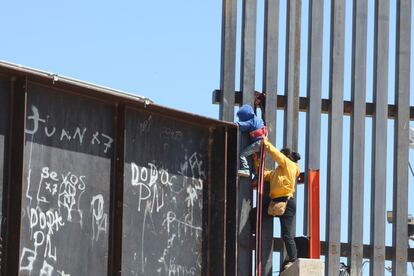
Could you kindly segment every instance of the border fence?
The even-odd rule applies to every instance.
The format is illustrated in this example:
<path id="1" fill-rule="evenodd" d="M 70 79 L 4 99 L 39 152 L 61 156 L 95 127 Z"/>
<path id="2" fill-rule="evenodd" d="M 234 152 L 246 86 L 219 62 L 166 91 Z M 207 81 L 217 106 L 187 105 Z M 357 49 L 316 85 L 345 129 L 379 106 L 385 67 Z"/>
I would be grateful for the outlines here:
<path id="1" fill-rule="evenodd" d="M 311 169 L 320 169 L 322 160 L 326 160 L 327 170 L 320 173 L 326 175 L 326 189 L 320 197 L 326 201 L 324 220 L 326 238 L 321 243 L 321 253 L 325 259 L 325 275 L 338 275 L 341 259 L 346 257 L 352 275 L 360 275 L 365 258 L 369 260 L 370 275 L 384 275 L 386 261 L 392 261 L 392 275 L 407 275 L 407 262 L 414 262 L 414 250 L 407 247 L 408 237 L 407 223 L 409 196 L 409 183 L 408 172 L 409 150 L 408 142 L 410 121 L 414 119 L 414 107 L 410 107 L 410 94 L 412 6 L 411 0 L 375 0 L 332 1 L 314 0 L 305 1 L 295 0 L 282 1 L 274 0 L 223 0 L 221 75 L 220 89 L 213 91 L 213 102 L 220 104 L 220 119 L 234 121 L 234 108 L 241 104 L 254 104 L 256 89 L 266 96 L 264 112 L 271 142 L 275 143 L 276 131 L 283 129 L 283 145 L 294 149 L 298 147 L 299 114 L 306 113 L 305 172 Z M 250 275 L 252 247 L 249 243 L 250 231 L 247 219 L 252 203 L 251 190 L 245 180 L 239 180 L 237 199 L 237 242 L 234 272 L 238 275 Z M 282 239 L 273 237 L 273 223 L 264 221 L 263 270 L 267 276 L 272 274 L 272 256 L 274 251 L 283 252 Z M 392 233 L 386 231 L 386 192 L 392 184 Z M 321 138 L 322 128 L 327 128 L 327 156 L 321 156 Z M 327 97 L 322 97 L 323 59 L 327 65 Z M 370 168 L 365 164 L 366 136 L 367 132 L 371 140 Z M 372 69 L 372 102 L 367 100 L 367 71 Z M 308 203 L 305 196 L 304 209 L 303 234 L 308 235 Z M 369 224 L 364 217 L 364 202 L 367 194 L 370 196 Z M 344 62 L 350 59 L 349 80 L 349 91 L 344 91 L 347 69 Z M 285 110 L 283 126 L 277 124 L 277 109 Z M 308 81 L 302 87 L 306 92 L 306 96 L 300 96 L 300 81 L 303 77 Z M 344 152 L 343 138 L 349 139 L 349 152 Z M 284 91 L 278 91 L 278 79 L 284 79 Z M 284 75 L 278 78 L 280 62 L 284 62 Z M 349 154 L 349 168 L 343 165 L 344 154 Z M 350 120 L 349 134 L 343 123 L 347 116 Z M 386 246 L 386 236 L 392 236 L 392 246 Z M 323 23 L 326 15 L 329 19 L 329 28 L 324 28 Z M 372 47 L 368 48 L 368 36 L 373 33 Z M 325 113 L 328 117 L 327 123 L 321 126 L 321 120 Z M 348 187 L 348 198 L 342 196 L 343 187 Z M 347 212 L 348 225 L 342 225 L 341 221 Z M 372 119 L 372 128 L 367 129 L 366 118 Z M 304 61 L 299 59 L 303 50 L 308 50 Z M 369 231 L 369 243 L 364 242 L 364 234 Z M 281 41 L 285 41 L 285 52 L 280 52 Z M 347 241 L 341 241 L 341 233 L 347 233 Z M 392 183 L 387 183 L 387 176 L 391 171 Z M 368 64 L 367 53 L 372 54 L 372 62 Z M 324 48 L 323 40 L 329 40 L 328 48 Z M 387 148 L 389 141 L 393 141 L 391 152 Z M 257 30 L 263 25 L 263 37 Z M 395 28 L 390 27 L 391 17 L 394 21 Z M 396 66 L 394 71 L 389 70 L 391 63 Z M 395 79 L 393 87 L 389 88 L 391 79 Z M 258 56 L 263 60 L 262 64 L 257 63 Z M 241 81 L 237 92 L 236 80 Z M 396 48 L 394 53 L 390 51 L 391 45 Z M 372 21 L 368 21 L 368 14 L 372 14 Z M 256 47 L 263 42 L 263 50 Z M 346 175 L 350 183 L 342 181 Z M 393 166 L 388 164 L 389 159 L 393 159 Z M 372 180 L 367 184 L 367 174 Z M 393 125 L 393 129 L 388 131 L 389 125 Z M 303 12 L 305 4 L 308 12 Z M 305 182 L 305 195 L 308 187 Z M 345 96 L 349 92 L 350 100 Z M 347 49 L 348 40 L 351 46 Z M 261 89 L 256 88 L 259 82 Z M 240 51 L 240 57 L 235 55 Z"/>

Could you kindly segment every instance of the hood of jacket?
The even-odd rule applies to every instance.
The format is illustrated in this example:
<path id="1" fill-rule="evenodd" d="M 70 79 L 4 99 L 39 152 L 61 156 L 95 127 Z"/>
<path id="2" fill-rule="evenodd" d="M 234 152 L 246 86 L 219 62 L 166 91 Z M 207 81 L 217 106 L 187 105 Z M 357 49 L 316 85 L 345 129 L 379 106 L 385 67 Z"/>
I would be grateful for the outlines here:
<path id="1" fill-rule="evenodd" d="M 245 104 L 238 110 L 237 115 L 240 121 L 247 121 L 253 118 L 254 118 L 255 115 L 253 109 L 250 105 L 246 104 Z"/>

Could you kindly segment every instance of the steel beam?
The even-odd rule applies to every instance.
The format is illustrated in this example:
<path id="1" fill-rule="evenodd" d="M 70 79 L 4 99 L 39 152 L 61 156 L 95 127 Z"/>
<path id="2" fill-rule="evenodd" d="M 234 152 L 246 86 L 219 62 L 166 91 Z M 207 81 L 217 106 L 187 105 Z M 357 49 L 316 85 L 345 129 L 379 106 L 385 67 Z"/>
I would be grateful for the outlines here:
<path id="1" fill-rule="evenodd" d="M 283 145 L 295 151 L 297 150 L 298 134 L 299 101 L 299 89 L 300 67 L 300 52 L 301 8 L 301 0 L 293 0 L 291 1 L 287 1 L 287 8 L 286 39 L 286 55 L 285 84 L 286 104 L 284 120 L 284 140 Z M 280 256 L 280 263 L 282 263 L 285 257 L 285 251 Z M 296 233 L 296 221 L 294 221 L 292 227 L 292 231 Z"/>
<path id="2" fill-rule="evenodd" d="M 284 130 L 284 147 L 288 147 L 295 151 L 297 150 L 298 132 L 299 95 L 300 62 L 300 34 L 301 24 L 300 26 L 301 18 L 301 0 L 293 0 L 287 2 L 287 14 L 288 14 L 286 46 L 288 53 L 287 52 L 286 73 L 286 102 Z"/>
<path id="3" fill-rule="evenodd" d="M 219 112 L 219 117 L 221 120 L 230 121 L 234 121 L 234 101 L 235 79 L 236 41 L 237 8 L 237 0 L 223 0 L 222 15 L 222 32 L 221 65 L 221 75 L 220 85 L 222 92 L 223 90 Z"/>
<path id="4" fill-rule="evenodd" d="M 257 4 L 257 0 L 243 0 L 242 21 L 241 69 L 240 67 L 241 76 L 240 80 L 241 82 L 240 86 L 242 91 L 242 103 L 254 106 L 255 94 L 254 96 L 256 56 L 256 38 Z M 251 251 L 249 247 L 251 232 L 249 220 L 249 216 L 252 206 L 252 190 L 250 184 L 251 180 L 246 178 L 238 178 L 237 197 L 237 267 L 236 265 L 237 275 L 248 275 L 251 270 Z M 242 134 L 239 140 L 240 149 L 244 148 L 249 144 L 249 140 L 248 134 Z M 236 159 L 236 164 L 238 163 Z"/>
<path id="5" fill-rule="evenodd" d="M 309 106 L 306 125 L 305 171 L 314 170 L 319 170 L 320 164 L 320 141 L 321 119 L 321 94 L 322 72 L 322 55 L 323 29 L 323 0 L 312 0 L 309 2 L 308 33 L 309 38 L 308 43 L 308 68 L 307 72 L 308 76 L 307 89 L 307 94 L 309 101 Z M 308 220 L 309 216 L 308 211 L 308 198 L 307 196 L 309 192 L 308 185 L 305 185 L 304 221 L 303 226 L 303 233 L 305 234 L 309 233 L 308 228 Z"/>
<path id="6" fill-rule="evenodd" d="M 353 102 L 353 107 L 351 115 L 350 164 L 349 204 L 349 222 L 348 237 L 351 248 L 348 258 L 352 276 L 359 276 L 362 268 L 363 254 L 363 219 L 364 197 L 364 178 L 365 134 L 365 112 L 366 90 L 366 70 L 367 36 L 367 0 L 353 0 L 353 44 L 352 67 L 351 101 Z"/>
<path id="7" fill-rule="evenodd" d="M 375 276 L 380 276 L 384 275 L 385 259 L 385 211 L 386 193 L 387 149 L 387 119 L 388 97 L 388 60 L 389 32 L 389 0 L 377 0 L 375 3 L 374 28 L 374 67 L 373 72 L 374 76 L 373 91 L 373 99 L 375 107 L 375 112 L 373 116 L 372 156 L 371 187 L 371 243 L 373 246 L 372 259 L 370 263 L 370 275 Z"/>
<path id="8" fill-rule="evenodd" d="M 310 0 L 309 19 L 309 34 L 310 40 L 308 46 L 308 74 L 307 93 L 309 101 L 309 106 L 307 120 L 306 145 L 306 150 L 307 154 L 306 159 L 306 168 L 309 169 L 315 170 L 319 169 L 320 163 L 320 140 L 321 118 L 321 94 L 322 72 L 322 44 L 323 38 L 322 34 L 323 24 L 323 0 Z"/>
<path id="9" fill-rule="evenodd" d="M 306 97 L 299 97 L 299 112 L 307 112 L 309 108 L 309 99 Z M 285 95 L 277 95 L 276 106 L 277 109 L 285 110 L 287 101 Z M 331 99 L 322 99 L 321 112 L 324 114 L 329 114 L 332 103 Z M 342 110 L 344 116 L 348 116 L 351 114 L 353 103 L 350 101 L 342 101 L 343 106 Z M 365 103 L 366 113 L 366 117 L 373 117 L 375 110 L 375 105 L 370 102 Z M 388 104 L 388 119 L 396 119 L 396 106 L 392 104 Z M 214 90 L 212 95 L 213 103 L 220 103 L 221 90 Z M 241 92 L 237 91 L 235 93 L 235 104 L 240 106 L 241 100 Z M 410 120 L 414 120 L 414 107 L 411 105 L 409 115 Z"/>
<path id="10" fill-rule="evenodd" d="M 325 268 L 325 275 L 333 275 L 337 274 L 340 261 L 340 245 L 341 223 L 341 201 L 342 179 L 342 155 L 343 151 L 342 147 L 343 139 L 343 109 L 344 59 L 345 31 L 345 0 L 335 0 L 331 2 L 331 17 L 330 54 L 331 58 L 330 62 L 329 95 L 331 103 L 329 110 L 328 133 L 329 136 L 328 141 L 327 195 L 326 218 L 326 230 L 327 250 Z"/>
<path id="11" fill-rule="evenodd" d="M 393 192 L 393 229 L 392 233 L 393 241 L 393 246 L 392 275 L 406 275 L 407 271 L 407 247 L 408 231 L 407 226 L 408 204 L 408 160 L 409 114 L 410 89 L 411 27 L 411 0 L 401 0 L 397 2 L 397 14 L 396 18 L 397 22 L 396 45 L 396 66 L 395 101 L 397 109 L 394 135 L 394 169 Z"/>
<path id="12" fill-rule="evenodd" d="M 277 74 L 278 52 L 279 18 L 279 1 L 273 0 L 265 0 L 264 45 L 263 84 L 263 90 L 266 94 L 265 113 L 266 122 L 269 132 L 268 136 L 270 141 L 275 144 L 276 140 L 276 110 L 275 105 L 277 98 Z M 272 275 L 273 256 L 273 219 L 265 218 L 263 219 L 262 248 L 262 266 L 263 275 Z M 274 162 L 267 158 L 265 165 L 268 169 L 274 167 Z M 264 194 L 267 196 L 269 192 L 269 187 L 265 184 Z"/>
<path id="13" fill-rule="evenodd" d="M 12 81 L 12 93 L 11 120 L 12 130 L 10 134 L 10 151 L 11 153 L 9 163 L 10 177 L 8 185 L 7 206 L 6 256 L 5 269 L 5 275 L 19 275 L 20 259 L 19 260 L 20 249 L 20 232 L 22 208 L 21 208 L 24 162 L 25 129 L 26 117 L 27 95 L 27 79 L 23 78 L 16 81 Z"/>
<path id="14" fill-rule="evenodd" d="M 266 124 L 270 134 L 269 135 L 270 141 L 275 144 L 276 140 L 275 138 L 276 128 L 276 116 L 277 88 L 278 62 L 278 50 L 279 28 L 279 0 L 265 0 L 264 45 L 264 54 L 263 61 L 264 59 L 263 70 L 263 90 L 266 94 L 265 112 Z"/>
<path id="15" fill-rule="evenodd" d="M 350 249 L 350 245 L 347 243 L 340 243 L 338 250 L 340 253 L 340 257 L 347 257 L 349 253 Z M 368 244 L 363 244 L 363 259 L 371 259 L 373 250 L 372 245 Z M 283 240 L 280 238 L 275 238 L 273 242 L 274 246 L 274 252 L 280 252 L 283 248 Z M 385 248 L 385 260 L 392 260 L 393 256 L 393 249 L 390 245 Z M 328 242 L 324 241 L 321 241 L 321 256 L 328 256 Z M 407 248 L 408 262 L 414 262 L 414 248 Z M 338 275 L 338 267 L 336 267 L 335 273 L 333 275 Z M 332 274 L 324 274 L 326 275 L 330 275 Z"/>
<path id="16" fill-rule="evenodd" d="M 254 104 L 254 95 L 255 77 L 256 55 L 256 32 L 257 10 L 257 0 L 243 0 L 242 23 L 242 33 L 241 56 L 241 75 L 240 79 L 241 83 L 240 88 L 241 86 L 243 100 L 243 104 L 250 104 L 252 107 Z"/>

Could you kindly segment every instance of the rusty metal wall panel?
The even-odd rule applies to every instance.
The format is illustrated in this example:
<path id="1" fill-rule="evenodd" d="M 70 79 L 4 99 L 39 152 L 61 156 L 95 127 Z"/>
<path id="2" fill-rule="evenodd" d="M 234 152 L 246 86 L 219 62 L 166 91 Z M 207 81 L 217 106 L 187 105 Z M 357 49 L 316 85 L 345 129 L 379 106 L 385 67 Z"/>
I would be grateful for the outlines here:
<path id="1" fill-rule="evenodd" d="M 223 212 L 226 208 L 225 203 L 225 197 L 229 185 L 235 185 L 235 183 L 228 183 L 227 178 L 228 171 L 225 170 L 225 165 L 228 161 L 226 157 L 229 144 L 223 139 L 217 139 L 220 137 L 224 137 L 230 133 L 225 128 L 221 127 L 210 131 L 209 165 L 211 169 L 209 173 L 211 177 L 207 189 L 209 195 L 205 197 L 208 202 L 208 220 L 204 239 L 207 249 L 205 270 L 202 275 L 226 275 L 226 266 L 237 265 L 236 262 L 231 260 L 227 264 L 225 258 L 226 254 L 225 243 L 225 238 L 222 233 L 226 230 L 226 218 Z M 232 237 L 237 240 L 237 232 L 234 232 Z M 237 136 L 232 137 L 237 140 Z"/>
<path id="2" fill-rule="evenodd" d="M 109 255 L 108 266 L 109 268 L 108 275 L 121 275 L 122 267 L 122 230 L 123 208 L 124 174 L 125 138 L 125 104 L 121 104 L 117 103 L 116 108 L 114 122 L 114 131 L 115 135 L 114 144 L 114 152 L 115 162 L 113 162 L 114 178 L 111 188 L 111 199 L 110 212 L 111 219 L 110 232 Z"/>
<path id="3" fill-rule="evenodd" d="M 209 134 L 208 129 L 144 111 L 135 111 L 128 109 L 126 115 L 126 126 L 123 223 L 122 270 L 128 275 L 153 275 L 157 274 L 168 275 L 185 271 L 190 271 L 196 275 L 200 275 L 202 268 L 202 237 L 205 223 L 203 219 L 203 212 L 205 204 L 203 200 L 203 192 L 209 180 L 208 154 L 209 142 Z"/>
<path id="4" fill-rule="evenodd" d="M 237 162 L 238 158 L 237 139 L 237 135 L 238 129 L 226 127 L 225 139 L 226 145 L 226 155 L 222 166 L 227 169 L 225 173 L 226 177 L 226 188 L 225 193 L 226 203 L 225 225 L 226 223 L 225 240 L 225 269 L 226 275 L 237 275 L 238 265 L 236 260 L 237 252 L 237 234 L 238 230 L 237 223 L 237 206 L 238 200 L 236 190 L 237 192 Z M 214 153 L 217 149 L 212 149 Z M 216 182 L 220 183 L 220 180 Z"/>
<path id="5" fill-rule="evenodd" d="M 341 0 L 336 0 L 331 3 L 331 38 L 330 53 L 331 51 L 329 90 L 331 103 L 329 111 L 328 133 L 329 137 L 328 142 L 328 161 L 327 184 L 326 230 L 326 240 L 328 244 L 328 253 L 326 254 L 325 275 L 333 275 L 337 274 L 340 261 L 341 210 L 342 172 L 342 156 L 343 150 L 342 146 L 343 140 L 343 105 L 344 63 L 345 27 L 345 1 Z"/>
<path id="6" fill-rule="evenodd" d="M 370 263 L 370 275 L 374 276 L 379 276 L 384 275 L 385 259 L 385 223 L 384 216 L 386 211 L 384 202 L 386 202 L 387 148 L 387 126 L 388 92 L 388 60 L 389 30 L 389 0 L 380 0 L 376 2 L 374 20 L 374 69 L 373 98 L 375 106 L 375 112 L 373 116 L 372 164 L 371 189 L 371 238 L 370 242 L 373 246 L 373 257 Z"/>
<path id="7" fill-rule="evenodd" d="M 0 77 L 0 275 L 3 268 L 3 265 L 2 265 L 5 254 L 4 250 L 5 246 L 4 239 L 4 223 L 6 216 L 5 212 L 6 208 L 2 204 L 7 202 L 4 199 L 6 195 L 4 187 L 8 184 L 8 160 L 9 154 L 8 145 L 10 126 L 10 98 L 11 94 L 10 87 L 10 80 L 4 77 Z"/>
<path id="8" fill-rule="evenodd" d="M 409 146 L 408 148 L 409 126 L 410 80 L 411 36 L 411 10 L 412 0 L 402 0 L 397 2 L 397 15 L 396 52 L 396 66 L 395 101 L 397 108 L 394 135 L 394 170 L 393 193 L 393 230 L 392 234 L 393 240 L 393 251 L 394 255 L 392 261 L 393 275 L 406 275 L 407 271 L 407 236 L 408 194 L 408 169 L 407 167 Z"/>
<path id="9" fill-rule="evenodd" d="M 155 265 L 171 274 L 185 271 L 199 275 L 234 275 L 236 252 L 236 195 L 237 125 L 170 109 L 130 97 L 100 91 L 97 87 L 72 82 L 54 82 L 46 75 L 26 69 L 5 67 L 0 66 L 0 89 L 1 185 L 7 173 L 12 184 L 5 193 L 3 205 L 7 207 L 6 242 L 2 275 L 118 275 L 128 273 L 123 270 L 125 262 L 142 260 L 141 248 L 125 253 L 126 243 L 135 244 L 122 234 L 134 230 L 133 219 L 139 221 L 143 217 L 131 216 L 132 211 L 138 213 L 138 204 L 152 207 L 156 214 L 152 218 L 146 242 L 151 242 L 144 253 L 150 254 L 144 260 L 146 267 L 136 265 L 132 269 L 152 271 Z M 145 133 L 154 123 L 155 138 L 147 136 L 144 144 L 136 144 L 130 139 L 133 135 Z M 133 120 L 125 117 L 125 106 L 139 114 L 147 114 L 146 121 Z M 147 199 L 146 189 L 162 186 L 171 192 L 167 199 L 160 188 L 154 197 Z M 155 262 L 150 251 L 156 252 L 162 243 L 166 246 Z M 140 171 L 132 177 L 131 163 L 124 162 L 132 157 L 140 166 L 134 167 L 134 172 Z M 5 140 L 11 140 L 6 152 L 13 152 L 8 158 L 4 157 Z M 138 200 L 131 191 L 131 186 L 142 194 Z M 10 123 L 12 127 L 8 139 L 3 138 Z M 150 181 L 135 185 L 136 177 Z M 183 127 L 182 132 L 173 130 L 174 126 Z M 177 246 L 178 239 L 189 243 Z M 173 235 L 164 240 L 169 229 Z M 191 247 L 192 251 L 176 250 Z M 155 222 L 159 232 L 154 235 Z M 10 111 L 4 106 L 10 102 Z M 164 215 L 155 220 L 157 213 Z M 5 88 L 11 96 L 5 96 Z M 125 129 L 125 120 L 130 127 Z M 124 178 L 124 169 L 129 174 Z"/>
<path id="10" fill-rule="evenodd" d="M 2 221 L 3 213 L 1 208 L 3 200 L 3 187 L 7 181 L 5 174 L 8 169 L 4 167 L 7 165 L 5 158 L 7 158 L 7 139 L 9 131 L 9 126 L 10 116 L 9 118 L 10 111 L 9 107 L 10 101 L 10 81 L 6 78 L 0 78 L 0 221 Z"/>
<path id="11" fill-rule="evenodd" d="M 29 83 L 27 88 L 28 94 L 24 172 L 24 181 L 22 193 L 22 213 L 21 222 L 19 275 L 64 273 L 74 275 L 107 275 L 110 192 L 110 186 L 112 179 L 113 145 L 113 107 L 109 105 L 66 94 L 43 86 Z"/>

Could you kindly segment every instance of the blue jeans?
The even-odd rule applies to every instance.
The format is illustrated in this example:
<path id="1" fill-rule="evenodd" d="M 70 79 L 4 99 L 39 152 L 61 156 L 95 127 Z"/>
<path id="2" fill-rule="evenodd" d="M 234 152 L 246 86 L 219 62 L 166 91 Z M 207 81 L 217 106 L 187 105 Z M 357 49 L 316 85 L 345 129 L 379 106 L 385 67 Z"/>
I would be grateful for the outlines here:
<path id="1" fill-rule="evenodd" d="M 240 169 L 245 169 L 250 171 L 250 168 L 247 159 L 247 157 L 251 156 L 254 153 L 260 152 L 260 150 L 261 140 L 259 140 L 254 142 L 245 148 L 243 150 L 240 154 Z"/>
<path id="2" fill-rule="evenodd" d="M 293 261 L 297 259 L 297 249 L 296 245 L 292 231 L 293 221 L 295 217 L 296 211 L 296 203 L 294 197 L 288 200 L 286 209 L 284 214 L 279 217 L 281 228 L 281 236 L 284 242 L 285 247 L 288 255 L 287 258 L 288 261 Z M 270 217 L 267 212 L 268 207 L 270 202 L 270 198 L 266 196 L 263 199 L 263 204 L 262 215 L 265 216 Z M 252 229 L 255 229 L 256 219 L 256 208 L 252 208 L 252 209 L 249 215 L 250 223 Z M 272 199 L 275 201 L 286 201 L 287 197 L 279 197 L 281 198 Z"/>
<path id="3" fill-rule="evenodd" d="M 289 261 L 297 260 L 297 251 L 296 244 L 294 239 L 294 235 L 292 233 L 292 227 L 293 221 L 295 217 L 296 211 L 296 204 L 295 199 L 292 198 L 288 200 L 286 209 L 284 214 L 280 218 L 279 216 L 281 228 L 281 236 L 284 242 L 288 256 Z M 283 202 L 287 198 L 279 198 L 275 200 L 277 201 L 282 200 Z"/>

